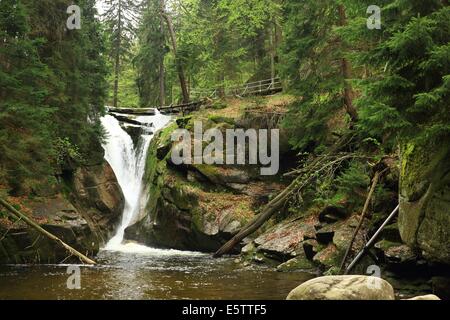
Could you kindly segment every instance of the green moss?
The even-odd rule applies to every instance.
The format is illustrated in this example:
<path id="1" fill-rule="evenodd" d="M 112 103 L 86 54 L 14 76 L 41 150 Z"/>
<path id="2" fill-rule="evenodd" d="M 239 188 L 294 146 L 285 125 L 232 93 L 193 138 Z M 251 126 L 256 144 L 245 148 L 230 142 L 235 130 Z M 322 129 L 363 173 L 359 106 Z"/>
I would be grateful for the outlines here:
<path id="1" fill-rule="evenodd" d="M 232 118 L 222 116 L 214 115 L 210 115 L 208 119 L 217 124 L 224 123 L 234 126 L 235 124 L 235 120 Z"/>
<path id="2" fill-rule="evenodd" d="M 314 263 L 306 258 L 306 257 L 301 256 L 303 257 L 297 257 L 290 260 L 282 264 L 277 267 L 277 271 L 284 272 L 301 271 L 317 269 Z"/>

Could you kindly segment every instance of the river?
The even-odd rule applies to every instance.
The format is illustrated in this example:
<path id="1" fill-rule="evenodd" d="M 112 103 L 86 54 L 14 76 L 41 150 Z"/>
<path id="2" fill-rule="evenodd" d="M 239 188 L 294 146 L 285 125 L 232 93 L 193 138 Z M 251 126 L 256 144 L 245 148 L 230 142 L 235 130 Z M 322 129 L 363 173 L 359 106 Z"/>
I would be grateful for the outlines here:
<path id="1" fill-rule="evenodd" d="M 245 267 L 235 263 L 232 258 L 214 259 L 208 254 L 155 249 L 132 245 L 128 252 L 102 251 L 97 258 L 99 265 L 94 267 L 80 266 L 80 289 L 69 289 L 67 283 L 71 274 L 67 274 L 68 265 L 12 266 L 0 266 L 0 299 L 112 299 L 117 300 L 140 299 L 148 300 L 177 299 L 284 299 L 291 290 L 313 276 L 306 273 L 282 273 L 261 267 Z"/>

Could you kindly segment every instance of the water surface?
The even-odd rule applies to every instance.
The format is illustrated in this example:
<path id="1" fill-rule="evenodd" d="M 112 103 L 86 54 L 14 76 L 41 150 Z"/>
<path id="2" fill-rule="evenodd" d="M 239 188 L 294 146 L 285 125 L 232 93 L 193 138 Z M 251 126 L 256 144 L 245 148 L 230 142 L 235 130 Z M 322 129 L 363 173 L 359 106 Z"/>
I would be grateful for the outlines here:
<path id="1" fill-rule="evenodd" d="M 94 267 L 81 266 L 81 290 L 71 290 L 67 288 L 67 265 L 17 266 L 0 266 L 0 299 L 118 299 L 122 300 L 135 299 L 155 300 L 166 299 L 284 299 L 292 289 L 314 276 L 304 273 L 280 273 L 266 268 L 246 267 L 236 264 L 232 258 L 214 259 L 209 255 L 198 253 L 155 249 L 132 246 L 128 249 L 121 252 L 109 251 L 102 251 L 97 258 L 99 265 Z"/>

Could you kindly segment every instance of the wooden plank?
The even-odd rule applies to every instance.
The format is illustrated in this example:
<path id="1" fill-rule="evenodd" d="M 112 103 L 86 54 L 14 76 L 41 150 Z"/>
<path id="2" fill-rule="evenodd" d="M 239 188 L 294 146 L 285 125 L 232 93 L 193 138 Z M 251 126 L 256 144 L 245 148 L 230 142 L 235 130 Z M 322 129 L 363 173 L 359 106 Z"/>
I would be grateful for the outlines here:
<path id="1" fill-rule="evenodd" d="M 154 115 L 157 113 L 156 112 L 155 108 L 108 108 L 108 112 L 118 113 L 120 114 L 139 115 L 143 116 L 146 115 Z"/>

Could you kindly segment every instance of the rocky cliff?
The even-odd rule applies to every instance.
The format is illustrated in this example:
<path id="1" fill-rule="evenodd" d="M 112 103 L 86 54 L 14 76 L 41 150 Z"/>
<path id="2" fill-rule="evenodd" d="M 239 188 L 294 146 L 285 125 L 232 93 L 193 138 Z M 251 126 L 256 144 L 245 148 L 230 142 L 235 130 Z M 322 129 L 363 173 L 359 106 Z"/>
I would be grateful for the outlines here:
<path id="1" fill-rule="evenodd" d="M 26 213 L 41 225 L 45 229 L 59 237 L 68 244 L 81 252 L 91 256 L 95 255 L 119 221 L 124 205 L 123 195 L 112 170 L 108 163 L 104 162 L 102 164 L 79 168 L 62 178 L 55 188 L 44 196 L 13 198 L 7 199 L 19 209 Z M 56 263 L 73 261 L 66 251 L 53 241 L 46 238 L 20 221 L 13 222 L 3 217 L 0 224 L 0 263 Z"/>
<path id="2" fill-rule="evenodd" d="M 404 146 L 402 152 L 400 188 L 400 204 L 399 227 L 403 241 L 430 261 L 450 265 L 450 141 L 448 140 L 429 142 L 412 142 Z"/>

